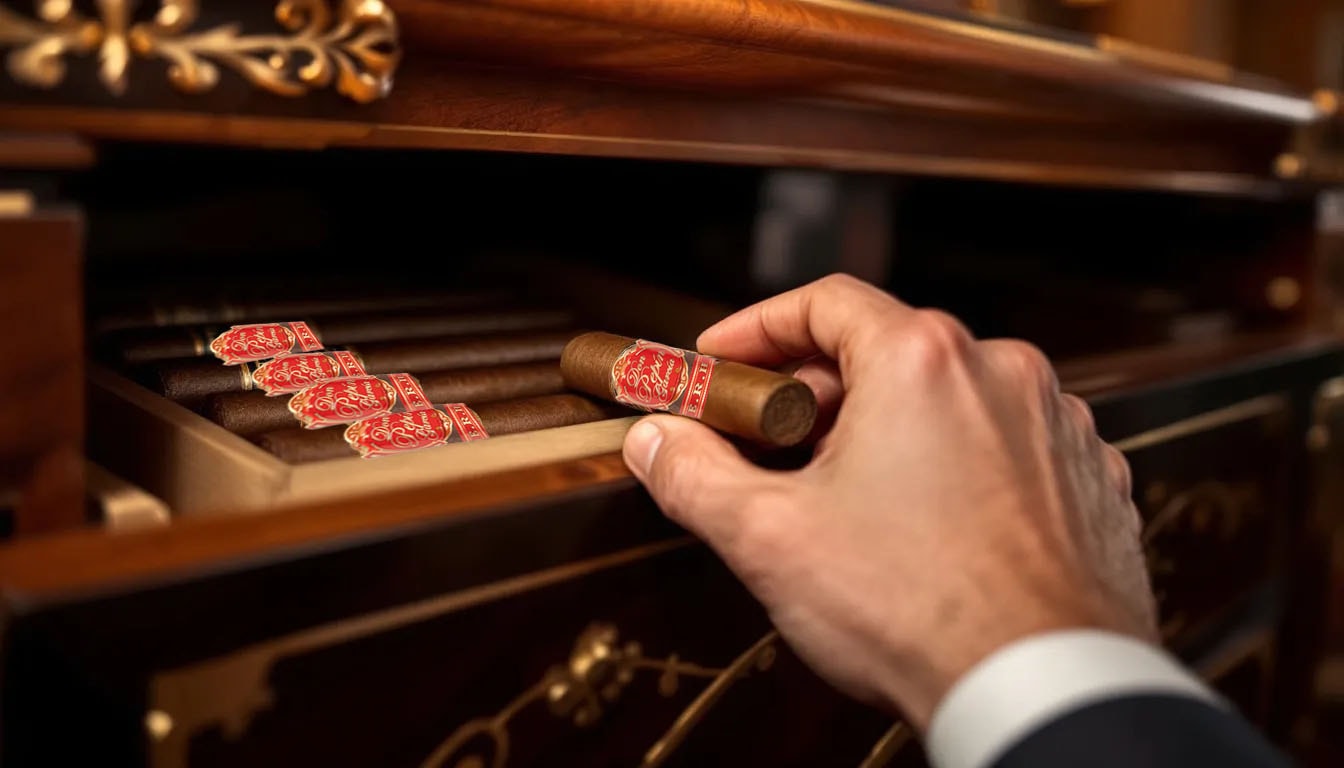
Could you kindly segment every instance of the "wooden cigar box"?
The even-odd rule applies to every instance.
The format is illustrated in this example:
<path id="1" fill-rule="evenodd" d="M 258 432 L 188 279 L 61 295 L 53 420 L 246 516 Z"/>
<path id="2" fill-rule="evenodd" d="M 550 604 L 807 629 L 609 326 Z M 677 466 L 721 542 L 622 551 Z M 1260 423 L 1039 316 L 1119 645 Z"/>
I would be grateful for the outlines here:
<path id="1" fill-rule="evenodd" d="M 963 12 L 964 4 L 760 0 L 747 15 L 733 2 L 373 2 L 29 4 L 0 0 L 0 319 L 28 333 L 0 333 L 0 767 L 90 762 L 158 768 L 291 765 L 481 768 L 540 766 L 922 766 L 920 737 L 895 717 L 842 697 L 807 669 L 715 553 L 663 516 L 619 455 L 629 417 L 382 457 L 291 465 L 94 360 L 100 325 L 116 307 L 137 306 L 136 323 L 183 322 L 244 295 L 320 297 L 328 279 L 387 295 L 429 286 L 471 290 L 487 277 L 579 309 L 599 329 L 690 348 L 699 331 L 731 310 L 835 271 L 859 276 L 914 304 L 952 311 L 980 337 L 1025 337 L 1055 360 L 1063 388 L 1088 399 L 1101 434 L 1129 457 L 1165 643 L 1287 751 L 1302 758 L 1320 751 L 1312 679 L 1330 665 L 1328 573 L 1344 501 L 1344 317 L 1339 95 L 1303 78 L 1328 51 L 1274 45 L 1288 22 L 1229 7 L 1246 39 L 1226 60 L 1144 44 L 1139 16 L 1013 3 L 1013 16 Z M 1175 27 L 1158 44 L 1204 37 Z"/>
<path id="2" fill-rule="evenodd" d="M 90 419 L 89 452 L 92 457 L 164 500 L 179 516 L 265 510 L 282 504 L 344 498 L 353 494 L 416 487 L 499 472 L 618 452 L 626 429 L 637 417 L 636 412 L 592 423 L 546 429 L 368 459 L 353 457 L 292 465 L 186 407 L 149 390 L 115 370 L 91 361 L 88 374 Z M 581 327 L 624 328 L 631 334 L 691 347 L 700 330 L 731 311 L 716 303 L 595 270 L 555 264 L 533 257 L 515 256 L 509 261 L 543 289 L 529 289 L 521 300 L 546 301 L 548 306 L 573 307 Z M 583 306 L 585 296 L 618 296 L 622 299 Z"/>

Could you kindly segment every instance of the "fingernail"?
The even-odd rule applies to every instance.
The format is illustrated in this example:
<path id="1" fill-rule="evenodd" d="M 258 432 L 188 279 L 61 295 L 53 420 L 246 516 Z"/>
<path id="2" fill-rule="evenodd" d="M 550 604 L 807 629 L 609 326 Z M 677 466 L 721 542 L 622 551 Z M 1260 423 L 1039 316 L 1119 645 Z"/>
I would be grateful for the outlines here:
<path id="1" fill-rule="evenodd" d="M 638 422 L 628 430 L 624 444 L 624 453 L 627 464 L 638 477 L 643 480 L 652 464 L 663 439 L 662 429 L 655 423 L 646 419 Z"/>

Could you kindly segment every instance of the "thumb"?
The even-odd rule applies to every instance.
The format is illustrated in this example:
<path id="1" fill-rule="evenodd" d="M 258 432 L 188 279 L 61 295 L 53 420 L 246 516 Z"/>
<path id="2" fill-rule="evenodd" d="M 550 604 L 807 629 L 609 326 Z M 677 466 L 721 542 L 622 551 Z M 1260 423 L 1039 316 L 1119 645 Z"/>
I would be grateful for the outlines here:
<path id="1" fill-rule="evenodd" d="M 748 498 L 774 485 L 771 473 L 750 463 L 725 439 L 703 424 L 684 417 L 654 414 L 637 422 L 626 434 L 623 453 L 626 463 L 668 517 L 720 550 L 731 546 L 740 531 L 743 512 Z"/>

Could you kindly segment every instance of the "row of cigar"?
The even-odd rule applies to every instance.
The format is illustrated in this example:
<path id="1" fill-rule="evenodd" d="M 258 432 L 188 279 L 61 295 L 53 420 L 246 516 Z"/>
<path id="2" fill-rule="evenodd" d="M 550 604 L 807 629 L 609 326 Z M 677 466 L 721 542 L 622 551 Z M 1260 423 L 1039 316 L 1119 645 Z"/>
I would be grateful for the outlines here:
<path id="1" fill-rule="evenodd" d="M 632 413 L 624 406 L 568 391 L 558 361 L 567 343 L 581 333 L 573 311 L 520 301 L 503 292 L 429 293 L 383 296 L 360 293 L 238 302 L 217 301 L 123 308 L 95 317 L 94 355 L 157 393 L 195 411 L 290 463 L 401 452 L 435 444 L 579 424 Z"/>

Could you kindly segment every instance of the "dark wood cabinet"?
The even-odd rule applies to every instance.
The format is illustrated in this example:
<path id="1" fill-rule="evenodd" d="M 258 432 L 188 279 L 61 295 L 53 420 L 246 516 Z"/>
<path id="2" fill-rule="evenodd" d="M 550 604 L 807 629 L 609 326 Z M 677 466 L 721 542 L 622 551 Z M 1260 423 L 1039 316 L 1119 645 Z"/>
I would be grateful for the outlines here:
<path id="1" fill-rule="evenodd" d="M 505 284 L 680 345 L 730 309 L 833 270 L 857 274 L 916 304 L 952 310 L 982 336 L 1025 336 L 1055 359 L 1064 387 L 1089 399 L 1101 433 L 1129 456 L 1166 643 L 1289 751 L 1312 753 L 1313 681 L 1327 648 L 1329 549 L 1339 507 L 1339 378 L 1344 371 L 1332 209 L 1338 99 L 1206 61 L 938 8 L 791 0 L 612 3 L 453 0 L 30 3 L 0 3 L 0 282 L 0 425 L 3 618 L 0 764 L 99 762 L 160 767 L 307 763 L 400 766 L 922 765 L 919 741 L 906 727 L 839 695 L 810 673 L 774 634 L 766 615 L 709 551 L 665 519 L 621 463 L 619 418 L 567 433 L 510 436 L 506 449 L 443 446 L 442 460 L 391 456 L 376 474 L 338 466 L 293 472 L 200 416 L 106 369 L 93 344 L 108 306 L 307 289 L 331 279 L 378 291 Z"/>

